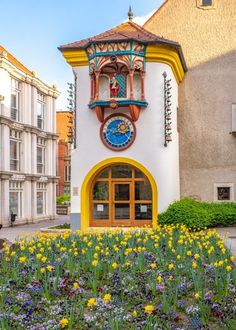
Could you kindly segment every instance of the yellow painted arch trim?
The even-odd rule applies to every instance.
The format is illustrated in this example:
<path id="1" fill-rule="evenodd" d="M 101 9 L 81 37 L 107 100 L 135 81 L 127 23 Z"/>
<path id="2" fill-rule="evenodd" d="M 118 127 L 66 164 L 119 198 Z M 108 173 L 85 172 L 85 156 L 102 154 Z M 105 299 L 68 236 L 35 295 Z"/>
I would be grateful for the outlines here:
<path id="1" fill-rule="evenodd" d="M 155 62 L 164 63 L 170 66 L 177 81 L 179 83 L 183 80 L 184 76 L 184 71 L 182 63 L 178 53 L 177 50 L 168 46 L 158 45 L 148 45 L 146 52 L 146 61 L 149 62 Z"/>
<path id="2" fill-rule="evenodd" d="M 85 50 L 83 49 L 78 49 L 76 50 L 63 50 L 61 51 L 64 57 L 68 64 L 69 64 L 73 67 L 80 66 L 88 66 L 89 63 L 87 55 Z"/>
<path id="3" fill-rule="evenodd" d="M 107 167 L 115 164 L 122 163 L 131 165 L 135 167 L 145 174 L 149 181 L 151 185 L 152 191 L 152 205 L 153 209 L 152 222 L 153 229 L 157 227 L 158 207 L 158 192 L 156 183 L 152 175 L 143 165 L 136 161 L 132 159 L 124 157 L 112 157 L 114 158 L 109 158 L 100 162 L 93 167 L 87 174 L 83 182 L 81 189 L 81 230 L 85 230 L 89 227 L 90 217 L 90 194 L 93 182 L 97 174 L 102 170 Z"/>

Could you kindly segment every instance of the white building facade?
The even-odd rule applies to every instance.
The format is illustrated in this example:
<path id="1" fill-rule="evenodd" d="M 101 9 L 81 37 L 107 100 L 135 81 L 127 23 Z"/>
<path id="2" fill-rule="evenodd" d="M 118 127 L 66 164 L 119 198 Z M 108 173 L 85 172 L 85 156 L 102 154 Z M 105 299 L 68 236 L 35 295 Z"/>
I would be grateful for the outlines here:
<path id="1" fill-rule="evenodd" d="M 74 227 L 85 229 L 89 227 L 143 226 L 147 225 L 155 227 L 157 223 L 158 213 L 164 211 L 172 201 L 179 200 L 180 194 L 179 171 L 179 146 L 177 122 L 178 96 L 178 85 L 183 78 L 186 68 L 181 49 L 178 44 L 158 37 L 130 21 L 98 36 L 76 43 L 65 45 L 59 48 L 67 61 L 72 66 L 76 81 L 76 147 L 72 154 L 72 206 L 71 220 Z"/>
<path id="2" fill-rule="evenodd" d="M 48 86 L 37 77 L 35 73 L 30 71 L 1 46 L 0 49 L 0 223 L 5 227 L 9 226 L 14 223 L 15 225 L 19 224 L 36 222 L 46 219 L 54 219 L 56 215 L 56 152 L 57 148 L 56 139 L 56 116 L 55 103 L 58 93 L 55 87 Z"/>

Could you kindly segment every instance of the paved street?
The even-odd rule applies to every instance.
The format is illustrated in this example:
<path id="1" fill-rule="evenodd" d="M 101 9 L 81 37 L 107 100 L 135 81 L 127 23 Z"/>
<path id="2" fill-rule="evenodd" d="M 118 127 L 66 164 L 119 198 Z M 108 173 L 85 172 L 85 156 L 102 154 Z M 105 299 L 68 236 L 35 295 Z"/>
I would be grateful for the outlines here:
<path id="1" fill-rule="evenodd" d="M 0 238 L 5 239 L 9 240 L 7 241 L 13 242 L 18 239 L 24 236 L 25 234 L 29 233 L 33 234 L 41 230 L 39 229 L 43 227 L 55 226 L 69 222 L 69 216 L 62 215 L 64 216 L 58 216 L 58 220 L 43 221 L 39 223 L 22 225 L 18 226 L 10 227 L 1 229 L 0 232 Z"/>

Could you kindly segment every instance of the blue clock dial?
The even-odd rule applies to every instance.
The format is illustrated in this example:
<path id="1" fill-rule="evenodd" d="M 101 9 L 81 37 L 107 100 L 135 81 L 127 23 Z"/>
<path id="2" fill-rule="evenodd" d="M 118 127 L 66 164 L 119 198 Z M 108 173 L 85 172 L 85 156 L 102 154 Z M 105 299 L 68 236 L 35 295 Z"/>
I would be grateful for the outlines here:
<path id="1" fill-rule="evenodd" d="M 127 148 L 133 143 L 135 136 L 135 127 L 133 123 L 130 118 L 123 115 L 116 116 L 112 116 L 107 118 L 107 119 L 102 127 L 101 133 L 103 142 L 107 147 L 112 149 L 115 150 L 123 150 Z"/>

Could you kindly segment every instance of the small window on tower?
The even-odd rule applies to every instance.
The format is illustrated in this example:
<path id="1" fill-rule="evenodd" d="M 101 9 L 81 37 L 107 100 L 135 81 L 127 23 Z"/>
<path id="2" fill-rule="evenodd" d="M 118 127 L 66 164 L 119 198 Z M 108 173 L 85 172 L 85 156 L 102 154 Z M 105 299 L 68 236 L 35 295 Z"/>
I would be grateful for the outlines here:
<path id="1" fill-rule="evenodd" d="M 212 0 L 202 0 L 202 6 L 212 6 Z"/>

